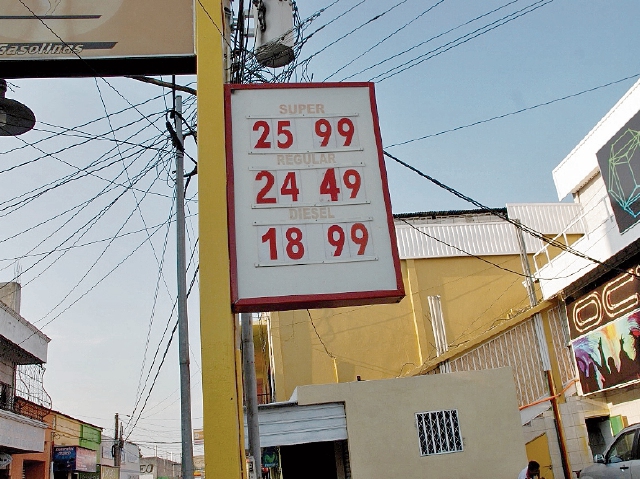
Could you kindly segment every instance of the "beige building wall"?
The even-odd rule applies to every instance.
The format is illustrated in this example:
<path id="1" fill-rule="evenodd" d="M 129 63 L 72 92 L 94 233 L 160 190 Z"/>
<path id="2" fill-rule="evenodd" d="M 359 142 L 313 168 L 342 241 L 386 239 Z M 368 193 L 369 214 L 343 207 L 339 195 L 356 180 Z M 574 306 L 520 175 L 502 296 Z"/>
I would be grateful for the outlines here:
<path id="1" fill-rule="evenodd" d="M 527 462 L 523 437 L 511 369 L 502 369 L 423 376 L 375 381 L 352 382 L 339 384 L 302 386 L 296 391 L 299 405 L 345 402 L 352 479 L 388 478 L 417 479 L 475 479 L 479 478 L 514 479 Z M 445 454 L 421 456 L 415 413 L 457 409 L 464 451 Z"/>
<path id="2" fill-rule="evenodd" d="M 81 422 L 79 421 L 53 412 L 52 426 L 53 434 L 53 441 L 56 446 L 78 446 L 81 432 Z"/>
<path id="3" fill-rule="evenodd" d="M 603 399 L 609 403 L 611 416 L 616 416 L 620 415 L 625 417 L 629 425 L 633 424 L 640 423 L 640 383 L 623 389 L 607 391 Z"/>

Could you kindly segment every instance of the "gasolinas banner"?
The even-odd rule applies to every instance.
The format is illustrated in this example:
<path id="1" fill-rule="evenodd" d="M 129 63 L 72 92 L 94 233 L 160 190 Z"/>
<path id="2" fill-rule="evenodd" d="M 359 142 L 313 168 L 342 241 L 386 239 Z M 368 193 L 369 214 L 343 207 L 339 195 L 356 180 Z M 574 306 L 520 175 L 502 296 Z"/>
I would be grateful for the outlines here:
<path id="1" fill-rule="evenodd" d="M 0 61 L 49 59 L 143 57 L 168 56 L 194 56 L 194 13 L 192 0 L 0 0 Z"/>

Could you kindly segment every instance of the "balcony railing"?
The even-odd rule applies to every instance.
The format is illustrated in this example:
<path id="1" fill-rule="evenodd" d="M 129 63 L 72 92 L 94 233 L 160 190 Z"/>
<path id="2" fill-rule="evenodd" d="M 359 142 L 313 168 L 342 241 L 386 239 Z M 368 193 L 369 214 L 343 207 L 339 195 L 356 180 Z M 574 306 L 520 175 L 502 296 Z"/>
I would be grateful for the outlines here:
<path id="1" fill-rule="evenodd" d="M 34 364 L 18 365 L 16 369 L 16 395 L 34 403 L 46 409 L 51 409 L 51 398 L 44 388 L 43 378 L 45 371 L 44 365 Z"/>
<path id="2" fill-rule="evenodd" d="M 9 384 L 0 381 L 0 410 L 5 410 L 23 416 L 40 421 L 44 421 L 45 417 L 50 413 L 51 409 L 50 402 L 48 407 L 44 407 L 19 396 L 16 393 L 16 388 Z"/>
<path id="3" fill-rule="evenodd" d="M 571 242 L 569 235 L 581 234 L 575 232 L 579 231 L 583 234 L 588 234 L 588 230 L 585 218 L 588 212 L 583 212 L 567 225 L 564 230 L 555 236 L 549 241 L 544 243 L 544 246 L 533 255 L 534 266 L 537 272 L 545 265 L 550 263 L 562 250 L 557 246 L 553 246 L 560 244 L 566 246 L 570 246 Z"/>
<path id="4" fill-rule="evenodd" d="M 562 253 L 561 249 L 552 245 L 560 243 L 566 246 L 571 246 L 571 240 L 568 235 L 581 234 L 577 232 L 582 231 L 583 236 L 574 241 L 575 245 L 574 248 L 579 249 L 578 242 L 583 242 L 589 239 L 590 233 L 609 220 L 613 217 L 613 212 L 609 204 L 607 197 L 605 196 L 593 204 L 589 209 L 584 211 L 571 222 L 566 227 L 563 231 L 555 236 L 538 251 L 533 256 L 534 265 L 538 273 L 557 256 Z"/>
<path id="5" fill-rule="evenodd" d="M 42 381 L 44 372 L 44 368 L 39 365 L 19 365 L 16 371 L 16 386 L 0 381 L 0 409 L 8 411 L 40 421 L 43 421 L 46 416 L 51 412 L 51 398 L 44 389 Z"/>

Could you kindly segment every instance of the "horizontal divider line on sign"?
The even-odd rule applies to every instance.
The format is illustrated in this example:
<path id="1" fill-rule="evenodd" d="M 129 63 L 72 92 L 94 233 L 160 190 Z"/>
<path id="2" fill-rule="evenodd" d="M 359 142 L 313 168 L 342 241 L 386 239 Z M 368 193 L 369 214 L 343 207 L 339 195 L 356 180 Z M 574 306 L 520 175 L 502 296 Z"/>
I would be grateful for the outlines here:
<path id="1" fill-rule="evenodd" d="M 252 166 L 248 167 L 249 171 L 261 171 L 265 170 L 274 171 L 289 171 L 293 169 L 326 169 L 329 165 L 325 163 L 321 164 L 316 163 L 312 164 L 300 163 L 302 164 L 289 165 L 267 166 L 268 167 L 260 166 Z M 329 167 L 336 168 L 365 167 L 367 163 L 363 162 L 354 162 L 346 163 L 341 162 L 341 163 Z M 306 153 L 307 154 L 313 154 L 316 152 Z"/>
<path id="2" fill-rule="evenodd" d="M 348 223 L 367 222 L 375 220 L 373 217 L 363 217 L 361 218 L 342 218 L 338 219 L 334 218 L 330 218 L 326 219 L 322 218 L 310 220 L 302 224 L 324 223 L 331 224 L 339 224 Z M 269 226 L 292 225 L 301 225 L 301 219 L 294 219 L 289 221 L 277 221 L 255 222 L 252 224 L 255 226 Z"/>
<path id="3" fill-rule="evenodd" d="M 252 209 L 259 209 L 282 208 L 292 208 L 317 207 L 347 206 L 352 205 L 360 205 L 369 204 L 372 202 L 368 200 L 363 200 L 361 201 L 342 202 L 322 203 L 300 203 L 292 204 L 294 203 L 279 204 L 275 203 L 261 204 L 252 204 Z"/>
<path id="4" fill-rule="evenodd" d="M 324 118 L 357 117 L 361 116 L 357 113 L 352 113 L 348 114 L 302 114 L 296 115 L 294 114 L 273 116 L 259 115 L 252 115 L 244 117 L 247 119 L 276 119 L 281 120 L 303 118 Z"/>
<path id="5" fill-rule="evenodd" d="M 339 153 L 360 152 L 364 150 L 364 148 L 360 147 L 358 148 L 347 148 L 335 149 L 313 150 L 293 151 L 278 149 L 270 149 L 263 151 L 259 151 L 251 150 L 247 152 L 247 155 L 271 155 L 278 154 L 295 155 L 299 155 L 315 153 L 319 154 L 328 153 Z"/>
<path id="6" fill-rule="evenodd" d="M 364 257 L 356 258 L 352 257 L 348 258 L 332 260 L 300 261 L 288 261 L 264 263 L 255 263 L 254 266 L 257 267 L 289 266 L 295 266 L 315 264 L 349 263 L 356 262 L 373 261 L 377 261 L 380 259 L 376 256 L 371 256 L 369 257 Z"/>

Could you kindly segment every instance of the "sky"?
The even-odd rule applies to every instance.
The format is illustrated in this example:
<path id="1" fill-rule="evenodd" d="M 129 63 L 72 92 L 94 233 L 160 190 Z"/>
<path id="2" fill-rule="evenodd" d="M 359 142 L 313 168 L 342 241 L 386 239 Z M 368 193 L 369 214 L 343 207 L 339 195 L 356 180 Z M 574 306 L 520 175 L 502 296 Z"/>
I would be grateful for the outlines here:
<path id="1" fill-rule="evenodd" d="M 51 338 L 44 382 L 55 409 L 104 428 L 111 437 L 115 412 L 125 419 L 125 436 L 143 446 L 143 453 L 176 454 L 180 449 L 177 338 L 168 349 L 162 368 L 157 372 L 176 318 L 172 311 L 176 293 L 172 150 L 165 126 L 165 112 L 172 107 L 169 90 L 123 78 L 10 79 L 7 97 L 26 103 L 37 115 L 36 129 L 17 138 L 0 138 L 0 281 L 11 281 L 19 271 L 23 288 L 21 314 Z M 631 53 L 640 40 L 637 24 L 640 3 L 633 0 L 442 0 L 401 0 L 391 5 L 383 0 L 302 0 L 297 4 L 303 20 L 324 9 L 305 29 L 306 40 L 297 61 L 309 59 L 307 73 L 316 81 L 374 81 L 384 147 L 393 155 L 488 207 L 504 207 L 507 203 L 568 201 L 556 195 L 551 172 L 639 77 L 640 66 Z M 393 213 L 471 209 L 470 205 L 396 163 L 386 161 Z M 187 188 L 187 225 L 188 283 L 195 279 L 189 305 L 194 428 L 202 425 L 197 282 L 197 176 Z M 195 128 L 195 98 L 185 92 L 185 116 Z M 186 139 L 188 156 L 198 160 L 193 138 Z M 196 77 L 177 77 L 180 84 L 196 87 Z M 187 171 L 194 165 L 186 159 Z"/>

